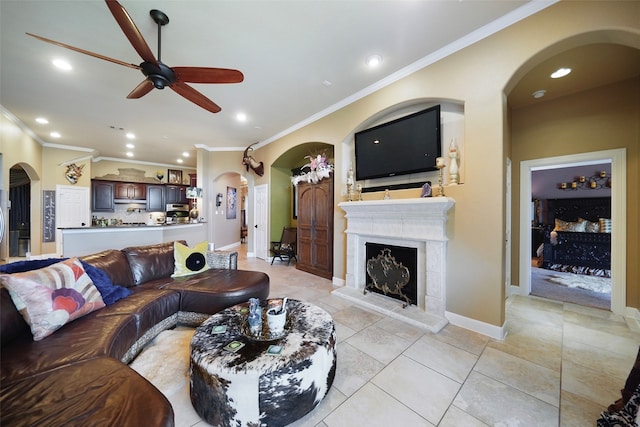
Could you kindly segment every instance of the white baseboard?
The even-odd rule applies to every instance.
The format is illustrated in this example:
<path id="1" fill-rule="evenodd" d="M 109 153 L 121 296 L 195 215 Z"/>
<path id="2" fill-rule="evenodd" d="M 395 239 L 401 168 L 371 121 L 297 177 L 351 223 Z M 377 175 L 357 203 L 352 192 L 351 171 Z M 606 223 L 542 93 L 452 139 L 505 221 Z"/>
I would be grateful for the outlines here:
<path id="1" fill-rule="evenodd" d="M 339 286 L 341 287 L 346 285 L 346 281 L 345 280 L 335 276 L 333 276 L 332 279 L 332 284 L 335 286 Z"/>
<path id="2" fill-rule="evenodd" d="M 495 339 L 502 340 L 506 337 L 506 330 L 505 325 L 501 326 L 501 327 L 493 325 L 446 311 L 445 316 L 451 324 L 488 336 Z"/>

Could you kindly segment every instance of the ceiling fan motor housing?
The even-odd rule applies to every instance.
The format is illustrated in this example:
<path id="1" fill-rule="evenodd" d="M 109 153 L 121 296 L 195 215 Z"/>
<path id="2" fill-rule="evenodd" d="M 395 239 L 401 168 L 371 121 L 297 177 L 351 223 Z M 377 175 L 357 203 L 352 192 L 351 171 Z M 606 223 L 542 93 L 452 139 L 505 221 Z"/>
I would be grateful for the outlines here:
<path id="1" fill-rule="evenodd" d="M 166 85 L 170 85 L 174 83 L 176 79 L 174 71 L 171 68 L 160 62 L 156 64 L 148 62 L 142 62 L 140 66 L 144 75 L 153 83 L 156 89 L 163 89 Z"/>

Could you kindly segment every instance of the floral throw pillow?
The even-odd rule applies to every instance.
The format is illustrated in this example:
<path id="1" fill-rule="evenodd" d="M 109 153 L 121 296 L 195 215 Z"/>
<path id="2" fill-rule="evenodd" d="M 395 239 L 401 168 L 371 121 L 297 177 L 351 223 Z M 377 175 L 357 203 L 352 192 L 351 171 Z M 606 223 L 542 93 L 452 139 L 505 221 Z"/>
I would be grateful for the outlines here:
<path id="1" fill-rule="evenodd" d="M 198 273 L 209 269 L 209 266 L 206 261 L 206 255 L 208 244 L 206 241 L 196 244 L 194 248 L 190 248 L 182 243 L 176 241 L 174 244 L 174 259 L 175 263 L 173 277 L 179 277 Z"/>
<path id="2" fill-rule="evenodd" d="M 38 341 L 50 335 L 64 325 L 91 312 L 106 306 L 100 293 L 93 283 L 80 262 L 76 257 L 43 268 L 26 272 L 0 275 L 0 282 L 9 292 L 16 307 L 30 326 L 34 341 Z"/>

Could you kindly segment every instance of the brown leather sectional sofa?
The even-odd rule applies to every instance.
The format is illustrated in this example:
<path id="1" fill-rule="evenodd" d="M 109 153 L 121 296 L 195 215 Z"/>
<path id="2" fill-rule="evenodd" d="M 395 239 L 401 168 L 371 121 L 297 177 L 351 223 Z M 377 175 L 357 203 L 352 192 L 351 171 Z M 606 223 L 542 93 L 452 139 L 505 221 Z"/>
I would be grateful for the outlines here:
<path id="1" fill-rule="evenodd" d="M 69 323 L 40 341 L 34 341 L 30 329 L 16 309 L 6 289 L 0 288 L 0 426 L 95 426 L 174 426 L 174 415 L 170 403 L 153 385 L 127 366 L 143 347 L 161 331 L 179 324 L 197 325 L 212 314 L 253 297 L 263 299 L 269 295 L 269 277 L 261 272 L 225 269 L 211 269 L 190 276 L 171 278 L 174 268 L 173 246 L 173 242 L 156 245 L 133 247 L 120 250 L 110 250 L 80 258 L 86 262 L 105 271 L 114 284 L 128 287 L 133 291 L 132 295 Z"/>

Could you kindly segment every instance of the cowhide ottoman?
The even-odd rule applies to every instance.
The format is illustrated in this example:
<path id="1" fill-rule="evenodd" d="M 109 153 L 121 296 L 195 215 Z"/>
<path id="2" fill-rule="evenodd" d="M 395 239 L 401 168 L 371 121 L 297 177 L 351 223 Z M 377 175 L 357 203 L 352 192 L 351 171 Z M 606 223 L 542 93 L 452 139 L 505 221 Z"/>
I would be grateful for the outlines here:
<path id="1" fill-rule="evenodd" d="M 247 324 L 247 303 L 232 307 L 212 316 L 197 328 L 191 343 L 190 373 L 191 385 L 191 400 L 194 408 L 201 418 L 214 426 L 285 426 L 306 415 L 323 399 L 333 382 L 336 365 L 336 336 L 334 323 L 330 315 L 319 307 L 295 300 L 289 300 L 287 304 L 287 319 L 284 335 L 274 339 L 267 333 L 255 338 L 249 334 Z M 263 323 L 267 322 L 263 312 Z"/>

